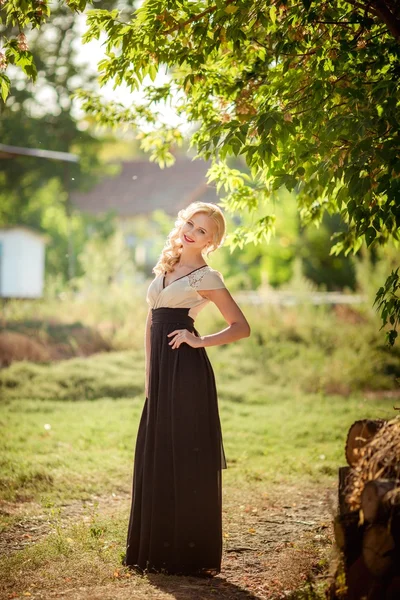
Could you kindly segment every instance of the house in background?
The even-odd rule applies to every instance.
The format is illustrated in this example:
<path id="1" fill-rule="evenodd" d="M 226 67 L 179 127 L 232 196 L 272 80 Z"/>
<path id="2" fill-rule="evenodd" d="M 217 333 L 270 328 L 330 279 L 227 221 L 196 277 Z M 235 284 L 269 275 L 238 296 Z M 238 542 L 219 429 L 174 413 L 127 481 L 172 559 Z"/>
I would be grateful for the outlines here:
<path id="1" fill-rule="evenodd" d="M 191 160 L 183 157 L 177 159 L 173 166 L 163 169 L 148 160 L 120 161 L 121 171 L 115 176 L 107 176 L 87 193 L 75 192 L 71 194 L 71 203 L 81 211 L 96 215 L 104 214 L 111 210 L 115 212 L 128 245 L 134 249 L 136 264 L 146 268 L 154 265 L 160 250 L 157 240 L 159 233 L 158 224 L 152 222 L 151 216 L 154 211 L 161 210 L 171 217 L 175 217 L 180 210 L 194 201 L 200 201 L 217 203 L 219 199 L 214 186 L 208 184 L 206 175 L 211 163 L 201 160 Z"/>
<path id="2" fill-rule="evenodd" d="M 43 293 L 45 265 L 45 246 L 47 237 L 30 228 L 24 226 L 0 227 L 0 298 L 41 298 Z"/>
<path id="3" fill-rule="evenodd" d="M 24 225 L 11 227 L 6 225 L 5 227 L 0 227 L 0 298 L 40 298 L 43 294 L 45 267 L 45 243 L 49 241 L 47 237 Z M 34 148 L 19 147 L 0 143 L 0 159 L 13 160 L 19 157 L 25 157 L 27 160 L 32 157 L 60 161 L 66 163 L 79 163 L 79 156 L 68 152 L 63 152 Z M 68 171 L 65 170 L 65 187 L 68 191 L 69 184 Z"/>

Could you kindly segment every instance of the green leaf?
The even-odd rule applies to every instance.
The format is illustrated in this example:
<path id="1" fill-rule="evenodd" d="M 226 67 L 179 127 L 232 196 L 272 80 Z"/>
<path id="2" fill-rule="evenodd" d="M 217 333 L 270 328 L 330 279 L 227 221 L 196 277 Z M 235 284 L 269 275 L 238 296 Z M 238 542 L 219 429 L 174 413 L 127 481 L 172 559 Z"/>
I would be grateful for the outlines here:
<path id="1" fill-rule="evenodd" d="M 10 81 L 8 77 L 3 73 L 0 73 L 0 86 L 1 96 L 3 100 L 3 102 L 6 102 L 6 100 L 10 92 Z"/>
<path id="2" fill-rule="evenodd" d="M 224 9 L 227 14 L 234 14 L 238 9 L 238 7 L 232 4 L 229 5 L 224 8 L 226 9 Z"/>
<path id="3" fill-rule="evenodd" d="M 365 235 L 367 245 L 368 248 L 374 240 L 376 236 L 376 230 L 372 227 L 370 227 L 366 230 Z"/>

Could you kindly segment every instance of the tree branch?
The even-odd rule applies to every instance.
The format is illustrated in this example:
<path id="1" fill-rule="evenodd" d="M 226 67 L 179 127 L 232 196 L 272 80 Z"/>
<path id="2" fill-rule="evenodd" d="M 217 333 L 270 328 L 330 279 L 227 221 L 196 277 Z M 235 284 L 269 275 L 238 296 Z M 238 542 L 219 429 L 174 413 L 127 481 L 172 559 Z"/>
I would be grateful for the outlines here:
<path id="1" fill-rule="evenodd" d="M 176 26 L 171 28 L 163 33 L 166 35 L 183 28 L 189 24 L 196 21 L 200 20 L 202 17 L 212 13 L 216 11 L 218 7 L 214 5 L 195 15 L 194 15 L 182 23 L 177 24 Z M 226 6 L 233 3 L 236 0 L 226 0 Z"/>
<path id="2" fill-rule="evenodd" d="M 346 0 L 350 5 L 373 15 L 385 23 L 388 29 L 392 34 L 396 40 L 400 40 L 400 21 L 396 14 L 390 10 L 382 0 L 373 0 L 364 5 L 356 0 Z"/>
<path id="3" fill-rule="evenodd" d="M 347 0 L 348 3 L 356 8 L 358 8 L 366 13 L 370 13 L 374 15 L 375 16 L 380 16 L 369 6 L 370 4 L 371 3 L 365 4 L 361 4 L 360 2 L 352 0 Z"/>
<path id="4" fill-rule="evenodd" d="M 342 25 L 347 26 L 357 26 L 358 24 L 358 22 L 343 21 L 313 21 L 313 23 L 332 24 Z"/>
<path id="5" fill-rule="evenodd" d="M 392 33 L 396 40 L 400 40 L 400 21 L 394 13 L 380 0 L 374 0 L 373 4 L 375 10 L 377 14 L 381 19 L 387 26 L 390 32 Z"/>

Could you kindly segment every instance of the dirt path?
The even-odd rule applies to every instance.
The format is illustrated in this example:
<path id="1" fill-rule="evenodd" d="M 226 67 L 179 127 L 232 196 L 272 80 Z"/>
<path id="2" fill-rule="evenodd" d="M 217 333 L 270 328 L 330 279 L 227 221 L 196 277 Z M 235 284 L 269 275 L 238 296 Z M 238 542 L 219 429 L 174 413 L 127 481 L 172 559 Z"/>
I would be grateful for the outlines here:
<path id="1" fill-rule="evenodd" d="M 327 487 L 316 485 L 305 488 L 279 485 L 271 487 L 270 491 L 230 490 L 223 500 L 223 521 L 224 549 L 221 574 L 212 579 L 156 575 L 138 576 L 119 566 L 104 578 L 86 577 L 81 578 L 60 577 L 58 584 L 48 582 L 39 574 L 30 578 L 29 585 L 21 580 L 22 588 L 12 588 L 4 581 L 2 598 L 13 599 L 64 598 L 70 600 L 176 600 L 246 599 L 269 600 L 295 598 L 294 591 L 304 586 L 307 580 L 314 580 L 327 575 L 326 565 L 331 560 L 333 540 L 332 515 L 336 500 L 335 486 Z M 8 510 L 21 510 L 21 519 L 0 537 L 0 553 L 11 554 L 38 541 L 55 529 L 47 515 L 38 513 L 33 505 L 28 509 L 9 506 Z M 129 493 L 104 497 L 94 497 L 98 514 L 103 518 L 127 510 L 130 500 Z M 87 508 L 91 503 L 74 502 L 61 508 L 59 523 L 65 528 L 72 522 L 88 519 Z"/>

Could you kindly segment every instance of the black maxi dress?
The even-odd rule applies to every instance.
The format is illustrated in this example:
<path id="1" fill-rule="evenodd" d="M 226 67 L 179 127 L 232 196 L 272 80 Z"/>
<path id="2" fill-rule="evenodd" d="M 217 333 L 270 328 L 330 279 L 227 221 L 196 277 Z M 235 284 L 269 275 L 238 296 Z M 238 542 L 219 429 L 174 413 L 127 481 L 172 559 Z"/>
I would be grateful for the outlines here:
<path id="1" fill-rule="evenodd" d="M 197 269 L 165 286 L 165 275 L 157 275 L 149 286 L 146 298 L 152 312 L 150 361 L 148 395 L 145 400 L 137 435 L 134 459 L 132 498 L 125 555 L 122 564 L 142 573 L 149 572 L 207 577 L 218 574 L 221 569 L 222 547 L 222 483 L 221 470 L 227 468 L 219 416 L 216 385 L 212 367 L 204 347 L 194 348 L 183 342 L 176 350 L 169 345 L 172 337 L 166 335 L 176 329 L 185 328 L 199 336 L 194 324 L 194 318 L 209 301 L 201 296 L 198 291 L 225 287 L 222 275 L 207 265 Z"/>

